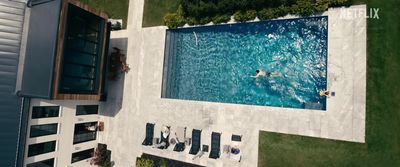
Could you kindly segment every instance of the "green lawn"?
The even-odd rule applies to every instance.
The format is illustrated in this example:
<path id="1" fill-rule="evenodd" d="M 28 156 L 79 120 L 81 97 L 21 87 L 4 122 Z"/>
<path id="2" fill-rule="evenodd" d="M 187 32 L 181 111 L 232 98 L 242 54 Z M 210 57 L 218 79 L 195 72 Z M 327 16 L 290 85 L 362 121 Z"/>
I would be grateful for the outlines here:
<path id="1" fill-rule="evenodd" d="M 285 167 L 292 166 L 316 167 L 323 166 L 340 166 L 363 167 L 367 166 L 376 167 L 400 167 L 400 75 L 400 19 L 400 1 L 396 0 L 366 0 L 368 7 L 380 8 L 379 14 L 380 20 L 369 19 L 367 32 L 368 36 L 367 79 L 367 106 L 366 129 L 366 143 L 364 144 L 339 141 L 281 134 L 265 132 L 260 132 L 259 155 L 259 167 L 281 166 Z"/>
<path id="2" fill-rule="evenodd" d="M 143 27 L 147 27 L 163 25 L 163 19 L 164 15 L 170 12 L 174 12 L 177 10 L 179 3 L 180 0 L 145 0 L 144 10 L 143 15 L 143 20 L 142 25 Z"/>
<path id="3" fill-rule="evenodd" d="M 123 27 L 126 28 L 127 22 L 128 9 L 129 5 L 129 0 L 79 0 L 82 2 L 94 8 L 103 10 L 104 11 L 108 14 L 110 18 L 117 19 L 123 19 Z"/>

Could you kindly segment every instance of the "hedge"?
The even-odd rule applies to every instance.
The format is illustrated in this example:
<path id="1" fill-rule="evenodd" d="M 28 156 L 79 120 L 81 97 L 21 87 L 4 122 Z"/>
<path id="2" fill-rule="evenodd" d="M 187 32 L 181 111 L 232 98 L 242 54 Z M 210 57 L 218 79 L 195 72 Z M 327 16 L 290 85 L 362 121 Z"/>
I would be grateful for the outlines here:
<path id="1" fill-rule="evenodd" d="M 291 6 L 292 12 L 290 13 L 297 14 L 303 16 L 308 16 L 312 14 L 313 14 L 314 10 L 313 6 L 309 0 L 297 0 L 296 4 Z"/>
<path id="2" fill-rule="evenodd" d="M 257 12 L 254 10 L 250 10 L 245 12 L 239 11 L 234 14 L 234 17 L 235 21 L 243 22 L 253 20 L 257 17 Z"/>
<path id="3" fill-rule="evenodd" d="M 216 24 L 227 22 L 230 20 L 230 16 L 233 14 L 235 20 L 239 22 L 245 22 L 250 20 L 254 20 L 257 16 L 261 20 L 266 20 L 284 16 L 288 14 L 294 14 L 304 16 L 308 16 L 317 13 L 321 13 L 325 11 L 330 7 L 343 6 L 348 4 L 348 0 L 312 0 L 314 1 L 306 0 L 217 0 L 219 1 L 211 0 L 183 0 L 176 13 L 168 13 L 164 18 L 165 25 L 166 25 L 170 28 L 176 28 L 182 26 L 186 23 L 190 25 L 207 24 L 211 22 L 211 21 Z"/>
<path id="4" fill-rule="evenodd" d="M 212 19 L 212 21 L 214 24 L 225 23 L 231 20 L 229 19 L 232 18 L 228 15 L 216 15 L 218 16 L 214 16 Z"/>
<path id="5" fill-rule="evenodd" d="M 168 14 L 164 16 L 164 21 L 165 25 L 169 27 L 170 28 L 176 28 L 184 25 L 185 24 L 185 20 L 183 16 L 176 13 L 168 13 Z"/>

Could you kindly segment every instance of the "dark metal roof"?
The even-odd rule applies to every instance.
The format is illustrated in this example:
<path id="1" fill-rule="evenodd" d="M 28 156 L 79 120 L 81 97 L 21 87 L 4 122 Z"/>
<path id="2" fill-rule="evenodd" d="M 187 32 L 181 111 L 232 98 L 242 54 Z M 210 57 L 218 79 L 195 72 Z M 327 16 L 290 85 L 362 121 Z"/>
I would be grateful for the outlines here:
<path id="1" fill-rule="evenodd" d="M 1 147 L 0 152 L 0 166 L 8 167 L 12 167 L 16 165 L 18 152 L 20 125 L 22 99 L 15 94 L 18 69 L 20 45 L 24 16 L 25 4 L 23 3 L 8 1 L 4 0 L 0 0 L 0 78 L 0 143 Z"/>

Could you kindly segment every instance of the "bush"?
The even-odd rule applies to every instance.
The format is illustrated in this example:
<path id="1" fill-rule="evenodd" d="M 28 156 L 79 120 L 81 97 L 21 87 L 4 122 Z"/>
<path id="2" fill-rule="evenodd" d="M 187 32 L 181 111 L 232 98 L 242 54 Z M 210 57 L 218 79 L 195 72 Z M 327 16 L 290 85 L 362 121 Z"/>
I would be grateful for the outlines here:
<path id="1" fill-rule="evenodd" d="M 164 21 L 165 25 L 169 27 L 170 28 L 176 28 L 184 25 L 185 23 L 184 17 L 183 16 L 176 13 L 168 13 L 168 14 L 164 16 Z"/>
<path id="2" fill-rule="evenodd" d="M 348 0 L 328 0 L 330 1 L 329 4 L 330 7 L 334 7 L 345 6 L 349 5 L 349 4 Z"/>
<path id="3" fill-rule="evenodd" d="M 159 167 L 167 167 L 167 163 L 166 163 L 165 159 L 162 159 L 159 163 Z"/>
<path id="4" fill-rule="evenodd" d="M 250 10 L 245 12 L 239 11 L 234 14 L 234 18 L 236 21 L 243 22 L 251 20 L 254 20 L 257 15 L 257 12 L 254 10 Z"/>
<path id="5" fill-rule="evenodd" d="M 308 16 L 312 14 L 313 14 L 313 7 L 310 1 L 308 0 L 298 0 L 295 5 L 292 5 L 292 12 L 293 14 L 297 14 L 303 16 Z"/>
<path id="6" fill-rule="evenodd" d="M 330 1 L 328 0 L 317 0 L 315 4 L 315 8 L 314 6 L 316 12 L 321 12 L 321 13 L 328 10 L 329 5 Z"/>
<path id="7" fill-rule="evenodd" d="M 278 17 L 282 17 L 290 13 L 291 12 L 291 8 L 286 6 L 282 6 L 284 5 L 280 6 L 277 8 L 276 8 L 275 12 L 275 16 Z"/>
<path id="8" fill-rule="evenodd" d="M 264 9 L 258 12 L 258 18 L 261 20 L 267 20 L 271 19 L 276 18 L 275 9 L 267 8 L 269 9 Z"/>
<path id="9" fill-rule="evenodd" d="M 230 16 L 228 15 L 216 15 L 218 16 L 214 16 L 212 19 L 212 20 L 214 24 L 225 23 L 229 21 L 230 21 Z"/>
<path id="10" fill-rule="evenodd" d="M 195 25 L 199 25 L 200 24 L 198 20 L 196 18 L 192 17 L 189 17 L 185 19 L 185 20 L 187 24 L 192 26 Z"/>
<path id="11" fill-rule="evenodd" d="M 212 20 L 210 17 L 203 17 L 205 18 L 202 18 L 198 21 L 200 22 L 198 23 L 202 25 L 210 23 Z"/>
<path id="12" fill-rule="evenodd" d="M 141 158 L 137 158 L 136 165 L 136 167 L 154 167 L 154 161 L 149 159 Z"/>

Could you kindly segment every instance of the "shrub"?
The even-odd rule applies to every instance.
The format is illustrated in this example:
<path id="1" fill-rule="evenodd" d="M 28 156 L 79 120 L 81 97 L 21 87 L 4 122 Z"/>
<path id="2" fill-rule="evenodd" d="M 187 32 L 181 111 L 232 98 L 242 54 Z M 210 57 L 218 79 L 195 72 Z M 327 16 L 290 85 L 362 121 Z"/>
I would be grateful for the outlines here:
<path id="1" fill-rule="evenodd" d="M 315 4 L 315 8 L 314 6 L 316 12 L 321 12 L 321 13 L 325 11 L 327 11 L 327 10 L 329 6 L 330 1 L 328 0 L 317 0 Z"/>
<path id="2" fill-rule="evenodd" d="M 165 25 L 169 27 L 170 28 L 176 28 L 184 25 L 185 24 L 185 20 L 184 20 L 183 16 L 176 13 L 169 13 L 164 16 L 164 21 Z"/>
<path id="3" fill-rule="evenodd" d="M 225 23 L 229 21 L 230 21 L 230 16 L 228 15 L 217 15 L 213 17 L 212 20 L 214 24 Z"/>
<path id="4" fill-rule="evenodd" d="M 295 5 L 292 5 L 292 13 L 294 14 L 298 14 L 304 16 L 308 16 L 312 14 L 313 14 L 313 7 L 310 1 L 308 0 L 298 0 Z"/>
<path id="5" fill-rule="evenodd" d="M 257 16 L 257 11 L 253 10 L 250 10 L 245 13 L 247 14 L 245 14 L 247 19 L 250 20 L 254 20 Z"/>
<path id="6" fill-rule="evenodd" d="M 271 19 L 276 18 L 275 9 L 267 8 L 269 9 L 264 9 L 258 12 L 258 16 L 260 20 L 267 20 Z"/>
<path id="7" fill-rule="evenodd" d="M 136 165 L 136 167 L 154 167 L 154 161 L 149 159 L 141 158 L 137 158 Z"/>
<path id="8" fill-rule="evenodd" d="M 185 19 L 185 20 L 187 24 L 192 26 L 195 25 L 199 25 L 200 24 L 198 20 L 196 18 L 192 17 L 189 17 Z"/>
<path id="9" fill-rule="evenodd" d="M 282 17 L 290 13 L 291 12 L 291 8 L 286 6 L 284 6 L 282 5 L 275 9 L 275 16 L 278 17 Z"/>
<path id="10" fill-rule="evenodd" d="M 206 24 L 210 23 L 212 21 L 210 17 L 203 17 L 205 18 L 201 18 L 199 21 L 199 24 L 203 25 Z"/>
<path id="11" fill-rule="evenodd" d="M 348 0 L 328 0 L 330 1 L 329 4 L 330 7 L 332 7 L 345 6 L 349 5 L 349 4 Z"/>
<path id="12" fill-rule="evenodd" d="M 167 167 L 167 163 L 166 163 L 165 159 L 162 159 L 159 163 L 159 167 Z"/>
<path id="13" fill-rule="evenodd" d="M 255 19 L 256 15 L 257 17 L 257 12 L 254 10 L 250 10 L 245 12 L 239 11 L 234 14 L 234 18 L 236 21 L 243 22 Z"/>

